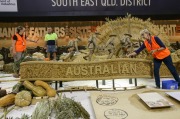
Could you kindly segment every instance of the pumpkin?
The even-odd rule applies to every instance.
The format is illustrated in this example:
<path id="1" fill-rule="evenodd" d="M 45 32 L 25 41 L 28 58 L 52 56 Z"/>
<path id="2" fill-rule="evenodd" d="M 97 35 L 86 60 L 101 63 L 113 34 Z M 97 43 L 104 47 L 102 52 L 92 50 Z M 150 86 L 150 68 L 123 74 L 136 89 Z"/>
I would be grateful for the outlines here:
<path id="1" fill-rule="evenodd" d="M 14 104 L 15 98 L 15 94 L 9 94 L 1 98 L 0 99 L 0 107 L 3 107 L 8 106 Z"/>
<path id="2" fill-rule="evenodd" d="M 24 91 L 26 90 L 22 91 L 16 94 L 15 99 L 15 105 L 18 106 L 22 107 L 27 106 L 31 104 L 32 97 L 30 92 L 28 91 Z"/>
<path id="3" fill-rule="evenodd" d="M 51 87 L 49 86 L 51 85 L 49 85 L 45 82 L 38 80 L 37 81 L 36 80 L 34 84 L 37 86 L 40 86 L 44 88 L 44 90 L 45 88 L 47 92 L 47 96 L 51 97 L 55 97 L 56 95 L 56 90 Z"/>
<path id="4" fill-rule="evenodd" d="M 24 81 L 23 84 L 26 88 L 32 91 L 35 96 L 41 97 L 46 95 L 46 90 L 39 86 L 36 86 L 32 84 L 32 83 L 28 81 Z"/>

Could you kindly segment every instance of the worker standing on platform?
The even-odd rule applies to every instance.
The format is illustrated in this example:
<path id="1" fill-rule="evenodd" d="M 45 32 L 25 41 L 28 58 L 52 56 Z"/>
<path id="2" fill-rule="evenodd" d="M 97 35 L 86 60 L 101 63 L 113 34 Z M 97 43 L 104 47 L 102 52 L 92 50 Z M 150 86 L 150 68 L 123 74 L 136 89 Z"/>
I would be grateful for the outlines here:
<path id="1" fill-rule="evenodd" d="M 134 56 L 138 54 L 144 49 L 146 48 L 149 53 L 151 53 L 154 59 L 153 58 L 154 66 L 154 75 L 157 89 L 158 88 L 160 88 L 160 81 L 159 70 L 162 63 L 163 61 L 165 65 L 166 65 L 176 81 L 177 81 L 179 86 L 180 86 L 180 79 L 178 74 L 173 64 L 169 49 L 166 47 L 165 46 L 161 40 L 156 36 L 152 36 L 148 30 L 146 29 L 145 29 L 141 31 L 140 34 L 143 39 L 145 39 L 143 44 L 140 47 L 140 48 L 126 56 L 129 57 Z"/>
<path id="2" fill-rule="evenodd" d="M 50 59 L 50 53 L 53 53 L 53 60 L 56 61 L 56 58 L 57 46 L 58 48 L 57 44 L 57 40 L 58 38 L 56 33 L 54 33 L 52 27 L 48 27 L 47 31 L 48 29 L 48 32 L 45 36 L 45 40 L 46 44 L 45 42 L 45 47 L 47 54 L 47 58 Z"/>

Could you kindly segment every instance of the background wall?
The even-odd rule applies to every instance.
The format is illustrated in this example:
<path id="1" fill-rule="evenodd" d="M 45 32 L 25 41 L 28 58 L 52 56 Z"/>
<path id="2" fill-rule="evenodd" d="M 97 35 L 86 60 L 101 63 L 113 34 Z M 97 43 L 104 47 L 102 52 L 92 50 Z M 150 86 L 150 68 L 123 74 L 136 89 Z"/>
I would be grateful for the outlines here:
<path id="1" fill-rule="evenodd" d="M 28 47 L 36 47 L 38 46 L 43 47 L 45 42 L 44 41 L 44 37 L 47 32 L 47 28 L 50 26 L 54 28 L 54 32 L 57 33 L 58 37 L 58 46 L 62 46 L 67 45 L 68 41 L 70 40 L 74 40 L 77 35 L 81 37 L 82 38 L 82 42 L 78 45 L 85 45 L 87 44 L 87 40 L 90 34 L 96 31 L 96 27 L 102 25 L 106 22 L 104 21 L 68 21 L 66 22 L 0 22 L 0 48 L 5 47 L 7 48 L 11 46 L 11 39 L 15 32 L 17 26 L 21 25 L 29 29 L 29 34 L 28 38 L 34 40 L 38 40 L 38 42 L 37 43 L 29 42 L 27 44 Z M 180 20 L 152 20 L 152 22 L 162 29 L 164 29 L 164 33 L 165 31 L 169 37 L 170 42 L 175 43 L 176 41 L 180 41 Z"/>

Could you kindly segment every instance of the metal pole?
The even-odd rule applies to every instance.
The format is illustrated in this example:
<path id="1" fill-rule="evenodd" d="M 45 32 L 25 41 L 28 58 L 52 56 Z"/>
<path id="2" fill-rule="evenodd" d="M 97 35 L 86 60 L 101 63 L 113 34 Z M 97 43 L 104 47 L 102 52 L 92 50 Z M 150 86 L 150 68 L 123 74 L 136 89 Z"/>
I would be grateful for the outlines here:
<path id="1" fill-rule="evenodd" d="M 59 81 L 59 87 L 64 87 L 61 85 L 63 85 L 62 81 Z"/>
<path id="2" fill-rule="evenodd" d="M 106 85 L 105 80 L 102 80 L 102 85 Z"/>
<path id="3" fill-rule="evenodd" d="M 112 81 L 113 89 L 115 89 L 115 83 L 114 78 Z"/>
<path id="4" fill-rule="evenodd" d="M 55 87 L 56 91 L 57 89 L 58 85 L 57 87 L 58 83 L 59 82 L 55 81 Z"/>
<path id="5" fill-rule="evenodd" d="M 96 87 L 99 88 L 98 81 L 97 79 L 96 82 Z"/>
<path id="6" fill-rule="evenodd" d="M 129 84 L 133 84 L 132 79 L 133 78 L 129 78 Z"/>
<path id="7" fill-rule="evenodd" d="M 135 86 L 137 86 L 137 78 L 135 78 Z"/>

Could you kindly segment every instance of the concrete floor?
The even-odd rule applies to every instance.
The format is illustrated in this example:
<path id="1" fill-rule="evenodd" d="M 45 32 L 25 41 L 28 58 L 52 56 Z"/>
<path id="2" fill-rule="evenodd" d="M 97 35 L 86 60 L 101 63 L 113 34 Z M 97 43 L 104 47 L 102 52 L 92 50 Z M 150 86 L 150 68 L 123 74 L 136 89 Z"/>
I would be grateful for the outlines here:
<path id="1" fill-rule="evenodd" d="M 96 119 L 95 116 L 94 110 L 90 100 L 90 95 L 89 91 L 76 91 L 72 93 L 71 92 L 67 92 L 61 93 L 67 97 L 72 98 L 76 101 L 81 103 L 83 107 L 87 110 L 90 115 L 90 119 Z M 7 90 L 7 92 L 11 92 L 13 86 L 18 82 L 19 78 L 16 78 L 12 77 L 12 74 L 6 74 L 2 72 L 0 72 L 0 87 Z M 62 83 L 62 87 L 59 87 L 60 86 L 58 82 L 58 91 L 72 86 L 85 86 L 96 87 L 96 80 L 90 80 L 88 81 L 76 81 L 64 82 Z M 8 117 L 21 117 L 22 114 L 26 114 L 31 115 L 36 106 L 37 105 L 31 105 L 29 106 L 12 110 L 8 115 Z M 132 81 L 128 79 L 115 79 L 114 82 L 114 87 L 124 87 L 135 86 L 135 79 L 132 79 Z M 138 77 L 137 82 L 137 86 L 147 85 L 147 88 L 155 88 L 155 84 L 154 79 L 139 79 Z M 113 86 L 113 81 L 111 80 L 98 80 L 98 84 L 99 88 L 112 88 Z M 3 111 L 0 107 L 0 116 L 3 115 Z M 166 80 L 170 80 L 170 78 L 162 78 L 161 81 Z M 56 88 L 55 87 L 55 83 L 52 83 L 52 87 Z M 15 80 L 17 81 L 14 81 Z"/>

